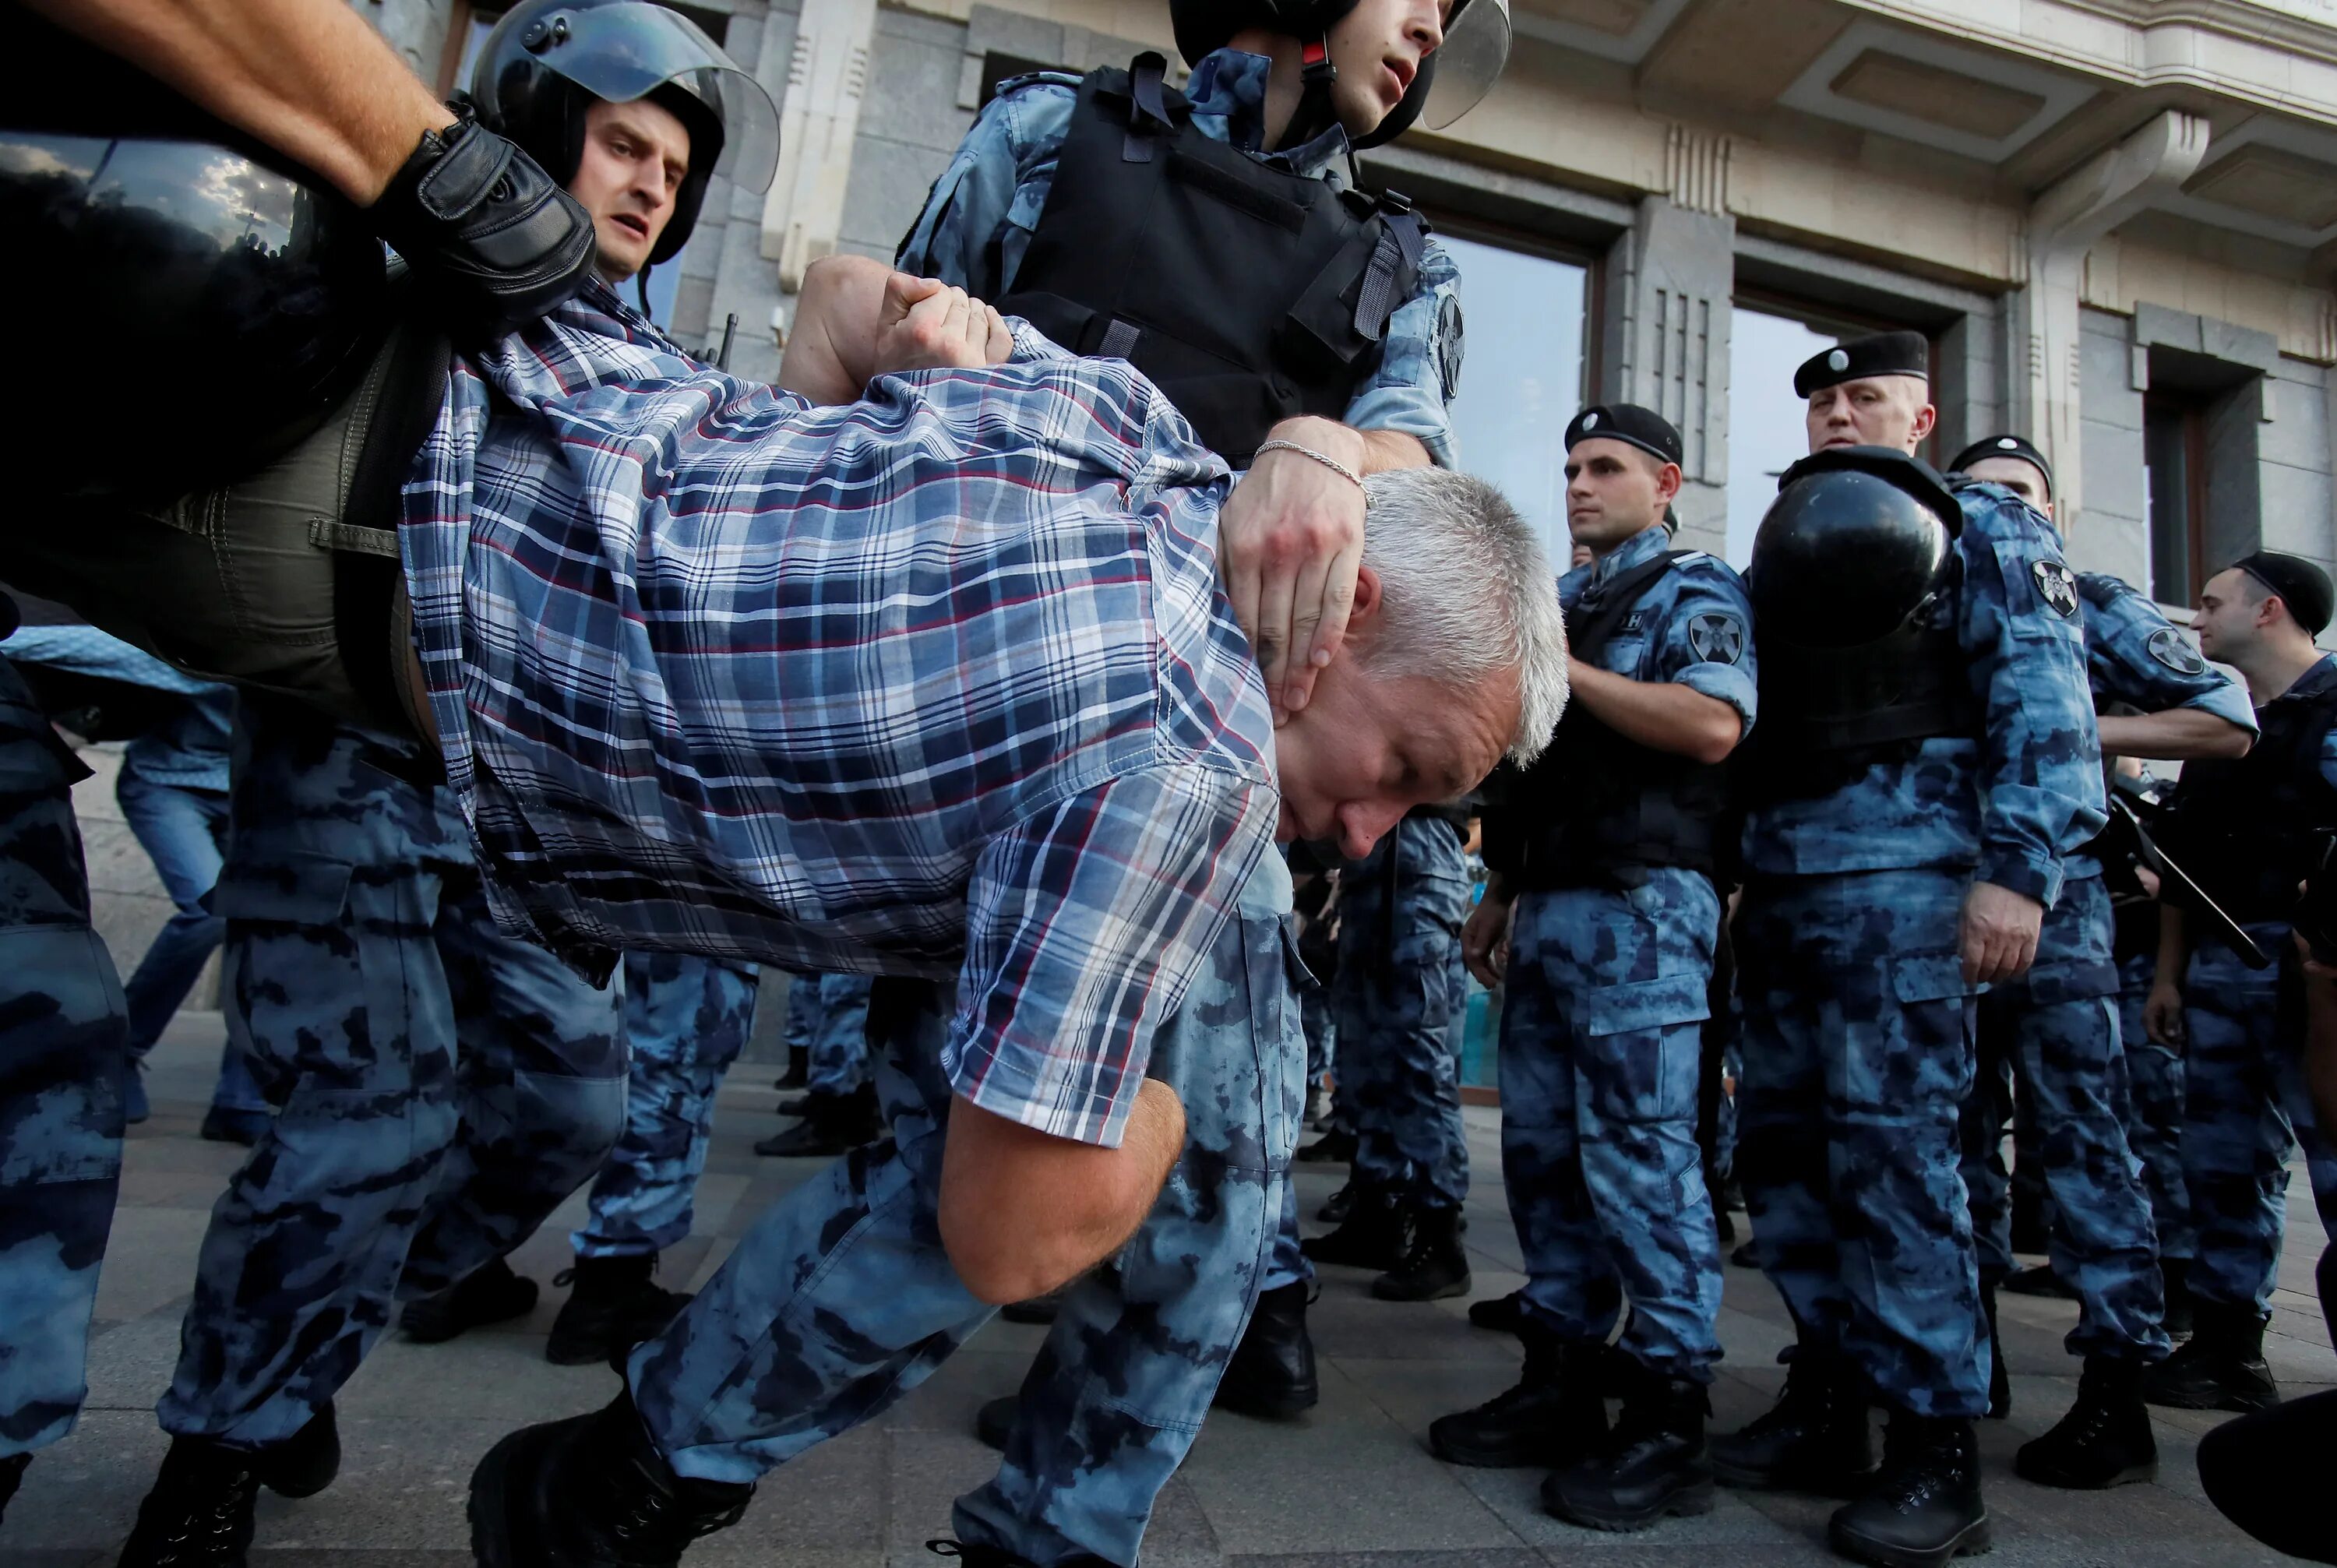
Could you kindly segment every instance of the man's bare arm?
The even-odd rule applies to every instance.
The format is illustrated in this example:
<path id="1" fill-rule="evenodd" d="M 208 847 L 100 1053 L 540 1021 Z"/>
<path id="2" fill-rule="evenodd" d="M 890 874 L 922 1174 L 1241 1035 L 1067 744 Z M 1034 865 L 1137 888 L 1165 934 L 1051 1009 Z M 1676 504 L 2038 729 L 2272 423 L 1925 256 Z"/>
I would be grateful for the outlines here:
<path id="1" fill-rule="evenodd" d="M 1717 764 L 1734 751 L 1745 730 L 1738 710 L 1721 701 L 1677 682 L 1639 681 L 1578 662 L 1569 671 L 1571 694 L 1594 717 L 1627 739 L 1651 749 L 1706 764 Z"/>
<path id="2" fill-rule="evenodd" d="M 314 171 L 361 206 L 377 200 L 427 131 L 445 128 L 455 119 L 381 37 L 342 0 L 26 0 L 34 12 L 158 78 L 205 110 Z"/>
<path id="3" fill-rule="evenodd" d="M 2253 737 L 2238 724 L 2197 708 L 2178 708 L 2137 716 L 2103 715 L 2097 720 L 2104 755 L 2171 760 L 2243 757 L 2250 748 Z"/>
<path id="4" fill-rule="evenodd" d="M 1117 1251 L 1148 1216 L 1183 1147 L 1186 1122 L 1180 1100 L 1165 1083 L 1149 1078 L 1142 1083 L 1120 1148 L 1109 1149 L 1049 1135 L 981 1109 L 961 1098 L 953 1102 L 945 1140 L 938 1218 L 944 1245 L 961 1280 L 982 1300 L 1001 1305 L 1046 1294 L 1082 1274 Z"/>
<path id="5" fill-rule="evenodd" d="M 860 398 L 873 376 L 946 366 L 973 368 L 1003 362 L 1012 354 L 1012 338 L 995 309 L 938 280 L 915 278 L 864 257 L 831 257 L 814 263 L 807 271 L 777 382 L 778 387 L 820 404 L 846 404 Z"/>

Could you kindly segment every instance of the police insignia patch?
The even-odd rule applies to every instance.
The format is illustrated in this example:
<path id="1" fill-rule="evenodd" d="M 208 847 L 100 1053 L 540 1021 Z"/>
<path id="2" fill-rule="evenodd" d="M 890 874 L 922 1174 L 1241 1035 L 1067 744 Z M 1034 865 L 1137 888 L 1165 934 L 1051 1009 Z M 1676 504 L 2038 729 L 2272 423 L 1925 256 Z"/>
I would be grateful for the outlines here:
<path id="1" fill-rule="evenodd" d="M 2208 667 L 2205 659 L 2178 630 L 2170 626 L 2153 632 L 2147 642 L 2147 650 L 2155 660 L 2178 673 L 2194 676 L 2204 673 Z"/>
<path id="2" fill-rule="evenodd" d="M 2073 574 L 2059 561 L 2041 560 L 2033 564 L 2032 572 L 2039 594 L 2049 608 L 2066 619 L 2074 619 L 2078 612 L 2079 600 Z"/>
<path id="3" fill-rule="evenodd" d="M 1707 612 L 1695 615 L 1688 621 L 1687 634 L 1692 652 L 1699 662 L 1733 665 L 1742 657 L 1745 645 L 1745 632 L 1741 622 L 1735 616 L 1722 613 Z"/>
<path id="4" fill-rule="evenodd" d="M 1465 347 L 1462 310 L 1457 297 L 1448 295 L 1442 303 L 1436 331 L 1436 355 L 1443 397 L 1448 403 L 1458 395 Z"/>

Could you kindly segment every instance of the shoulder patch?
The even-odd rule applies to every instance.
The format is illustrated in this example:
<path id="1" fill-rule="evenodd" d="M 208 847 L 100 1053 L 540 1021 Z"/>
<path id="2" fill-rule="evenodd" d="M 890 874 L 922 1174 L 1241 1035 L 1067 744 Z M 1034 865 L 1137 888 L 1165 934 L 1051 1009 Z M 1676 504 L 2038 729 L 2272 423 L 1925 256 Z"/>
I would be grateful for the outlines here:
<path id="1" fill-rule="evenodd" d="M 2204 658 L 2183 633 L 2174 626 L 2166 626 L 2154 632 L 2147 641 L 2147 651 L 2157 662 L 2181 674 L 2193 677 L 2205 673 L 2209 666 Z"/>
<path id="2" fill-rule="evenodd" d="M 1688 622 L 1687 635 L 1691 650 L 1699 662 L 1728 665 L 1735 665 L 1743 656 L 1745 641 L 1745 627 L 1737 616 L 1725 612 L 1706 612 L 1694 614 Z"/>
<path id="3" fill-rule="evenodd" d="M 2040 597 L 2049 607 L 2065 619 L 2074 619 L 2078 612 L 2079 600 L 2075 579 L 2066 565 L 2056 560 L 2045 559 L 2032 563 L 2031 573 Z"/>
<path id="4" fill-rule="evenodd" d="M 1435 329 L 1436 357 L 1443 399 L 1449 403 L 1456 397 L 1460 388 L 1465 346 L 1464 322 L 1462 306 L 1456 294 L 1447 293 L 1442 299 Z"/>

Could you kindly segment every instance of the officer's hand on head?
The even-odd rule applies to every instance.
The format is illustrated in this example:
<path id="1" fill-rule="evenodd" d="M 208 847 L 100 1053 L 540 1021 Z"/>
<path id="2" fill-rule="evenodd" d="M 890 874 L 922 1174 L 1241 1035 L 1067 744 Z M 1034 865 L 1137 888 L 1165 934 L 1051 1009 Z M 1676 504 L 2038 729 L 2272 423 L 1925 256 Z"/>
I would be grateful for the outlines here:
<path id="1" fill-rule="evenodd" d="M 598 250 L 591 214 L 521 149 L 464 114 L 453 126 L 427 133 L 370 210 L 376 230 L 411 265 L 440 318 L 461 343 L 489 341 L 542 317 L 577 293 L 592 275 Z"/>
<path id="2" fill-rule="evenodd" d="M 2186 1043 L 2182 996 L 2178 987 L 2172 981 L 2155 981 L 2144 1003 L 2143 1017 L 2146 1036 L 2153 1041 L 2178 1050 Z"/>
<path id="3" fill-rule="evenodd" d="M 1489 990 L 1501 984 L 1510 956 L 1510 934 L 1514 905 L 1511 897 L 1491 886 L 1470 914 L 1462 932 L 1462 951 L 1467 969 Z"/>
<path id="4" fill-rule="evenodd" d="M 1328 664 L 1344 639 L 1354 601 L 1364 542 L 1364 496 L 1355 483 L 1301 453 L 1278 450 L 1263 455 L 1237 485 L 1220 515 L 1220 565 L 1229 599 L 1263 671 L 1277 722 L 1305 705 L 1319 671 Z M 1283 422 L 1271 435 L 1325 454 L 1360 473 L 1367 456 L 1361 434 L 1331 420 L 1310 417 Z"/>
<path id="5" fill-rule="evenodd" d="M 2034 960 L 2045 907 L 2038 900 L 1985 881 L 1974 883 L 1966 897 L 1960 917 L 1959 944 L 1964 978 L 1969 983 L 1991 983 L 2016 978 L 2028 971 Z"/>
<path id="6" fill-rule="evenodd" d="M 897 272 L 888 278 L 878 318 L 872 375 L 938 368 L 980 368 L 1002 361 L 1012 351 L 1012 339 L 996 311 L 956 287 Z"/>

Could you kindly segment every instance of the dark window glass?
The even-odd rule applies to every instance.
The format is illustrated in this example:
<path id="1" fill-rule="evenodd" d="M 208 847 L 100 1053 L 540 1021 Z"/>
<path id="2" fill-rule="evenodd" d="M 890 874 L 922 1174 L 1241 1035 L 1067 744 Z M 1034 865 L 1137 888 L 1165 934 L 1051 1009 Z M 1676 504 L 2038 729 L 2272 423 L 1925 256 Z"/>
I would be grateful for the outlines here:
<path id="1" fill-rule="evenodd" d="M 1583 405 L 1586 309 L 1590 273 L 1581 265 L 1445 231 L 1438 236 L 1459 269 L 1465 312 L 1463 370 L 1450 411 L 1461 466 L 1498 485 L 1523 516 L 1537 526 L 1555 565 L 1564 571 L 1571 548 L 1566 516 L 1563 432 Z"/>
<path id="2" fill-rule="evenodd" d="M 2191 399 L 2155 393 L 2145 401 L 2146 506 L 2151 556 L 2151 596 L 2158 603 L 2172 605 L 2193 605 L 2202 586 L 2205 505 L 2205 418 L 2202 408 Z"/>

